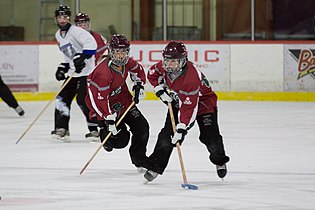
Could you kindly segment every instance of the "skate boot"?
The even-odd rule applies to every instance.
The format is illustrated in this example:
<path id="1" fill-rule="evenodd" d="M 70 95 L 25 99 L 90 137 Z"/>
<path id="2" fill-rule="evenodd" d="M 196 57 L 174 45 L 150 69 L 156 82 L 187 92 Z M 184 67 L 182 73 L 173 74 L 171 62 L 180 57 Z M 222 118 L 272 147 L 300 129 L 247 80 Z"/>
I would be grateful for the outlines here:
<path id="1" fill-rule="evenodd" d="M 145 174 L 144 173 L 145 183 L 152 182 L 158 175 L 159 174 L 151 170 L 147 170 Z"/>
<path id="2" fill-rule="evenodd" d="M 95 130 L 96 131 L 91 131 L 91 132 L 86 134 L 85 136 L 86 140 L 96 142 L 97 141 L 98 143 L 99 139 L 99 132 Z"/>
<path id="3" fill-rule="evenodd" d="M 104 149 L 108 152 L 112 152 L 113 150 L 113 148 L 111 146 L 107 145 L 106 146 L 106 142 L 103 146 Z"/>
<path id="4" fill-rule="evenodd" d="M 59 128 L 55 130 L 54 129 L 51 133 L 53 139 L 54 138 L 62 140 L 65 142 L 70 142 L 70 135 L 69 131 L 64 128 Z"/>
<path id="5" fill-rule="evenodd" d="M 140 166 L 138 166 L 137 169 L 138 173 L 143 174 L 147 171 L 146 170 L 144 167 Z"/>
<path id="6" fill-rule="evenodd" d="M 16 112 L 21 116 L 22 116 L 26 113 L 25 112 L 22 108 L 23 107 L 17 106 L 15 109 Z"/>
<path id="7" fill-rule="evenodd" d="M 217 173 L 218 176 L 222 179 L 226 176 L 227 172 L 227 169 L 226 164 L 222 164 L 224 165 L 219 166 L 221 165 L 216 165 Z"/>

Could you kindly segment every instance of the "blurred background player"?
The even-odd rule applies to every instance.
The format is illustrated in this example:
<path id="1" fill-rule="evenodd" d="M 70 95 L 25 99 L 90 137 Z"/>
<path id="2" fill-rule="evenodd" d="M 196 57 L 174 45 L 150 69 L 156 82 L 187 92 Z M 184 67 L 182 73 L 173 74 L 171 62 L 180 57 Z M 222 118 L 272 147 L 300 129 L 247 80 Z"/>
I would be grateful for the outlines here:
<path id="1" fill-rule="evenodd" d="M 147 77 L 149 81 L 152 85 L 157 96 L 166 104 L 172 102 L 173 111 L 176 124 L 176 131 L 174 135 L 170 116 L 168 112 L 164 126 L 158 135 L 158 139 L 153 152 L 149 157 L 146 165 L 148 169 L 144 175 L 147 181 L 152 181 L 160 174 L 162 175 L 167 165 L 174 146 L 177 142 L 182 143 L 188 130 L 192 127 L 196 120 L 198 124 L 200 133 L 199 139 L 206 147 L 210 154 L 210 161 L 216 166 L 218 177 L 224 178 L 227 172 L 226 164 L 230 159 L 225 154 L 222 137 L 220 133 L 217 121 L 217 97 L 210 86 L 208 81 L 205 76 L 201 73 L 187 57 L 187 50 L 184 44 L 180 42 L 170 41 L 162 52 L 163 60 L 155 64 L 149 69 Z M 174 94 L 170 95 L 167 90 L 171 90 Z"/>
<path id="2" fill-rule="evenodd" d="M 130 132 L 132 133 L 129 151 L 132 163 L 136 166 L 139 172 L 145 172 L 143 163 L 147 160 L 146 151 L 149 135 L 149 125 L 146 119 L 135 105 L 132 107 L 118 126 L 115 126 L 117 120 L 126 110 L 130 106 L 132 102 L 139 103 L 139 96 L 144 94 L 143 86 L 146 82 L 146 78 L 144 70 L 141 64 L 129 57 L 130 47 L 130 43 L 123 34 L 112 35 L 109 45 L 109 57 L 102 61 L 88 77 L 88 94 L 86 102 L 90 110 L 90 117 L 97 117 L 101 128 L 100 133 L 102 143 L 110 131 L 111 136 L 104 145 L 104 149 L 109 152 L 114 149 L 121 149 L 126 147 L 130 140 Z M 126 83 L 128 75 L 134 83 L 132 90 L 134 91 L 134 98 L 131 94 Z"/>
<path id="3" fill-rule="evenodd" d="M 10 107 L 14 109 L 20 116 L 22 116 L 26 113 L 25 112 L 22 108 L 18 103 L 16 99 L 9 88 L 3 81 L 0 75 L 0 96 L 3 101 Z"/>
<path id="4" fill-rule="evenodd" d="M 84 29 L 91 33 L 97 43 L 97 48 L 95 56 L 95 62 L 96 64 L 101 61 L 102 57 L 105 54 L 103 53 L 107 53 L 108 48 L 106 42 L 107 44 L 107 40 L 101 35 L 96 32 L 91 30 L 91 20 L 87 13 L 78 13 L 75 17 L 74 21 L 75 25 Z"/>
<path id="5" fill-rule="evenodd" d="M 89 133 L 85 135 L 87 140 L 99 140 L 99 135 L 97 122 L 89 119 L 89 110 L 85 103 L 86 89 L 86 80 L 88 75 L 95 68 L 95 59 L 94 55 L 96 52 L 97 44 L 93 36 L 87 31 L 79 27 L 72 26 L 70 22 L 71 12 L 70 7 L 61 4 L 55 11 L 55 20 L 59 29 L 56 33 L 55 36 L 59 46 L 60 51 L 64 54 L 64 62 L 59 65 L 55 75 L 58 81 L 69 79 L 69 75 L 73 75 L 73 77 L 56 98 L 55 117 L 55 128 L 51 133 L 53 137 L 67 141 L 70 139 L 69 126 L 71 104 L 75 96 L 77 103 L 84 114 L 88 125 Z"/>

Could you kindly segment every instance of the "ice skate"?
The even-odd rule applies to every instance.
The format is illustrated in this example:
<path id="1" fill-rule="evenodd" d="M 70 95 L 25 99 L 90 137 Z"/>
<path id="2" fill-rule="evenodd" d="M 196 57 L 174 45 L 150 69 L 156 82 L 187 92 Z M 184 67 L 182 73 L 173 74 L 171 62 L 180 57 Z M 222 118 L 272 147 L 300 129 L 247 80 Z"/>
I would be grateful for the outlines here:
<path id="1" fill-rule="evenodd" d="M 221 165 L 216 165 L 217 173 L 218 176 L 222 179 L 226 176 L 227 172 L 227 169 L 226 164 L 222 164 L 224 165 L 219 166 Z"/>
<path id="2" fill-rule="evenodd" d="M 22 108 L 23 107 L 17 106 L 15 109 L 16 112 L 21 116 L 22 116 L 26 113 L 25 112 Z"/>
<path id="3" fill-rule="evenodd" d="M 51 134 L 52 138 L 54 138 L 62 140 L 65 142 L 70 142 L 70 135 L 69 131 L 63 128 L 59 128 L 57 129 L 52 131 Z"/>
<path id="4" fill-rule="evenodd" d="M 100 141 L 99 140 L 99 132 L 95 130 L 96 131 L 91 131 L 91 132 L 86 134 L 85 137 L 87 141 L 96 142 Z"/>
<path id="5" fill-rule="evenodd" d="M 137 168 L 138 173 L 143 174 L 147 171 L 146 170 L 144 167 L 140 166 L 138 167 Z"/>
<path id="6" fill-rule="evenodd" d="M 144 183 L 145 184 L 149 183 L 147 182 L 152 182 L 158 175 L 159 174 L 151 170 L 147 170 L 145 174 L 144 175 L 145 180 Z"/>

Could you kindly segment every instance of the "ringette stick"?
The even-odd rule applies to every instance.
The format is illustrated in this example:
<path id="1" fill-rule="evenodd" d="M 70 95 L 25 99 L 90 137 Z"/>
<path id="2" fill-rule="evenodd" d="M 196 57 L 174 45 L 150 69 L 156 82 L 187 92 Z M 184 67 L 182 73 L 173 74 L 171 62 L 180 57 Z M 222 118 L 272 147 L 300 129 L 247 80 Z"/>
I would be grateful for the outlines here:
<path id="1" fill-rule="evenodd" d="M 181 148 L 179 142 L 176 143 L 176 149 L 177 147 L 178 154 L 181 170 L 184 183 L 184 184 L 181 185 L 183 189 L 187 187 L 188 189 L 197 190 L 198 188 L 197 186 L 190 184 L 188 184 L 187 178 L 184 166 L 183 158 L 182 157 Z M 169 112 L 171 120 L 174 133 L 176 132 L 176 125 L 174 117 L 174 115 L 171 103 L 169 101 L 168 106 Z"/>
<path id="2" fill-rule="evenodd" d="M 111 133 L 110 131 L 104 140 L 97 149 L 91 157 L 84 166 L 80 172 L 80 175 L 84 172 L 87 167 L 91 162 L 98 152 L 103 146 L 110 137 L 112 135 L 112 131 Z M 135 104 L 135 102 L 133 101 L 123 114 L 120 118 L 116 124 L 116 126 L 118 126 L 124 118 L 129 111 Z"/>
<path id="3" fill-rule="evenodd" d="M 69 78 L 67 80 L 62 86 L 59 90 L 55 95 L 47 104 L 41 111 L 37 116 L 27 128 L 22 134 L 16 142 L 17 145 L 25 135 L 35 123 L 44 112 L 55 99 L 64 88 L 70 81 L 73 77 L 75 73 L 74 71 Z"/>

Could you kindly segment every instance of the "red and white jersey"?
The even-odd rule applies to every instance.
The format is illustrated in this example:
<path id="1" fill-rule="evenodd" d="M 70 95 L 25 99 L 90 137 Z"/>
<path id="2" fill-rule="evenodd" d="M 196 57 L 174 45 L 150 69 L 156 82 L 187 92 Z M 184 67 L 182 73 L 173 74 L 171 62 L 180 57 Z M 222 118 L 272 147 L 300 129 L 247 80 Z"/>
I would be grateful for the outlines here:
<path id="1" fill-rule="evenodd" d="M 149 69 L 147 77 L 149 82 L 155 87 L 159 85 L 162 80 L 166 83 L 168 89 L 178 94 L 179 102 L 179 114 L 178 118 L 180 123 L 183 123 L 187 126 L 195 120 L 197 115 L 213 112 L 217 105 L 217 97 L 210 86 L 208 81 L 202 72 L 197 69 L 192 62 L 188 61 L 187 62 L 183 70 L 182 74 L 176 77 L 172 74 L 168 73 L 162 66 L 162 60 L 154 65 Z"/>
<path id="2" fill-rule="evenodd" d="M 95 64 L 97 65 L 98 62 L 100 58 L 104 53 L 107 49 L 108 51 L 107 41 L 104 37 L 96 32 L 92 31 L 90 31 L 90 32 L 96 41 L 97 43 L 97 47 L 95 57 Z"/>
<path id="3" fill-rule="evenodd" d="M 146 81 L 145 73 L 143 68 L 141 64 L 130 58 L 127 64 L 123 66 L 123 71 L 121 72 L 115 69 L 115 66 L 110 62 L 112 61 L 108 58 L 98 64 L 94 71 L 88 76 L 87 83 L 87 90 L 86 103 L 90 110 L 90 117 L 98 116 L 97 117 L 98 120 L 103 120 L 109 115 L 117 111 L 117 116 L 119 116 L 126 111 L 126 110 L 132 102 L 132 96 L 127 86 L 126 81 L 128 73 L 132 81 L 141 81 L 144 85 Z"/>
<path id="4" fill-rule="evenodd" d="M 60 50 L 64 55 L 64 62 L 70 64 L 70 68 L 67 75 L 72 75 L 75 69 L 73 62 L 73 58 L 76 53 L 84 53 L 90 55 L 94 55 L 96 51 L 97 44 L 93 36 L 87 31 L 79 27 L 71 25 L 67 32 L 62 36 L 60 29 L 56 32 L 55 36 Z M 94 69 L 95 65 L 95 57 L 93 56 L 89 59 L 85 59 L 86 66 L 80 74 L 74 74 L 74 77 L 86 76 L 90 74 L 90 72 Z"/>

